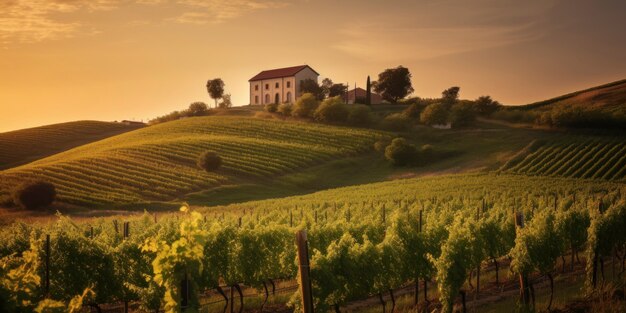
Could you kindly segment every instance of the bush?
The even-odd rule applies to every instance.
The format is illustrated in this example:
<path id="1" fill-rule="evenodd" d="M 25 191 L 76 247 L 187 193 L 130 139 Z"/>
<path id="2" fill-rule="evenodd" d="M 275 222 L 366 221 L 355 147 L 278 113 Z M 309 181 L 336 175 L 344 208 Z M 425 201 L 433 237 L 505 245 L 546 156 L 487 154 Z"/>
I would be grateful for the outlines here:
<path id="1" fill-rule="evenodd" d="M 212 151 L 206 151 L 200 155 L 197 161 L 197 166 L 202 169 L 203 169 L 208 172 L 212 172 L 218 169 L 222 164 L 222 160 L 220 156 L 216 153 Z"/>
<path id="2" fill-rule="evenodd" d="M 30 210 L 38 209 L 52 204 L 56 196 L 56 190 L 54 185 L 50 183 L 42 181 L 37 181 L 35 182 L 28 182 L 23 184 L 16 189 L 13 194 L 13 202 L 23 208 Z"/>
<path id="3" fill-rule="evenodd" d="M 305 93 L 297 100 L 293 107 L 292 112 L 292 116 L 304 118 L 308 117 L 312 117 L 319 104 L 317 100 L 313 94 L 309 93 Z"/>
<path id="4" fill-rule="evenodd" d="M 475 119 L 475 113 L 473 105 L 468 103 L 458 103 L 453 105 L 450 113 L 450 121 L 453 127 L 461 127 L 466 126 L 472 123 Z"/>
<path id="5" fill-rule="evenodd" d="M 279 105 L 276 103 L 269 103 L 264 106 L 264 110 L 269 113 L 276 113 Z"/>
<path id="6" fill-rule="evenodd" d="M 424 108 L 424 106 L 418 103 L 413 103 L 402 112 L 407 118 L 418 119 L 420 118 L 420 114 L 421 114 Z"/>
<path id="7" fill-rule="evenodd" d="M 401 138 L 395 138 L 385 149 L 385 156 L 387 160 L 391 161 L 393 165 L 397 166 L 401 166 L 408 165 L 414 162 L 417 152 L 417 148 L 413 145 L 408 143 L 405 139 Z"/>
<path id="8" fill-rule="evenodd" d="M 385 151 L 385 148 L 392 142 L 388 139 L 390 138 L 383 138 L 374 143 L 374 147 L 375 151 L 382 153 L 386 152 Z"/>
<path id="9" fill-rule="evenodd" d="M 333 123 L 341 123 L 346 122 L 349 113 L 348 109 L 341 99 L 342 98 L 338 96 L 324 100 L 320 106 L 316 109 L 313 115 L 315 120 L 320 122 Z"/>
<path id="10" fill-rule="evenodd" d="M 207 104 L 203 102 L 195 102 L 191 103 L 187 111 L 188 112 L 188 116 L 192 117 L 195 116 L 203 116 L 208 115 L 209 112 Z"/>
<path id="11" fill-rule="evenodd" d="M 423 124 L 430 125 L 437 125 L 446 124 L 448 120 L 448 112 L 445 107 L 445 106 L 440 103 L 435 103 L 427 106 L 424 110 L 420 115 L 420 120 Z"/>
<path id="12" fill-rule="evenodd" d="M 349 125 L 365 127 L 372 125 L 371 108 L 366 105 L 355 105 L 350 111 L 348 115 L 347 121 Z"/>
<path id="13" fill-rule="evenodd" d="M 285 116 L 290 116 L 292 112 L 293 108 L 293 105 L 290 103 L 282 103 L 284 104 L 280 104 L 277 109 L 277 112 Z"/>
<path id="14" fill-rule="evenodd" d="M 381 121 L 380 128 L 391 131 L 405 131 L 409 129 L 412 125 L 411 120 L 401 113 L 395 113 L 387 116 Z"/>

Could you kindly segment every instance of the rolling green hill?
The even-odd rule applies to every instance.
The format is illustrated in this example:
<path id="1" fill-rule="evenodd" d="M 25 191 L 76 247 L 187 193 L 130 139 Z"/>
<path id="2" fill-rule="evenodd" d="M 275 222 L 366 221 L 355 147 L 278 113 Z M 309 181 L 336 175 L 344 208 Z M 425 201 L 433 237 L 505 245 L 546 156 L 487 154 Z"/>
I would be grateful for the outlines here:
<path id="1" fill-rule="evenodd" d="M 626 80 L 622 80 L 571 93 L 550 99 L 517 107 L 515 109 L 544 111 L 553 109 L 556 106 L 583 106 L 588 109 L 605 111 L 610 112 L 626 112 Z"/>
<path id="2" fill-rule="evenodd" d="M 133 130 L 140 128 L 142 126 L 128 125 L 120 123 L 93 121 L 76 121 L 6 132 L 0 134 L 0 170 L 28 163 L 32 161 L 82 145 Z"/>
<path id="3" fill-rule="evenodd" d="M 356 154 L 364 150 L 370 150 L 374 141 L 384 135 L 380 132 L 307 123 L 257 119 L 247 117 L 215 116 L 191 118 L 156 125 L 113 137 L 66 151 L 25 165 L 0 172 L 0 196 L 7 197 L 15 186 L 27 180 L 42 179 L 52 182 L 57 188 L 59 202 L 85 206 L 106 206 L 113 207 L 126 204 L 142 204 L 175 200 L 188 193 L 253 179 L 269 179 L 276 175 L 292 172 L 331 160 Z M 222 168 L 214 173 L 207 173 L 198 169 L 195 164 L 198 155 L 206 150 L 214 150 L 225 160 Z"/>

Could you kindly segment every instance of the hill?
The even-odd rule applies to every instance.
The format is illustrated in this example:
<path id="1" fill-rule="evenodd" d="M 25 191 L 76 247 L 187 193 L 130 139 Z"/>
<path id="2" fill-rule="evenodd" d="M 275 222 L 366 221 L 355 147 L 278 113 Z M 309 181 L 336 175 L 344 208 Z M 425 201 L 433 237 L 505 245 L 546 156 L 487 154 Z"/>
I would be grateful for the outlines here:
<path id="1" fill-rule="evenodd" d="M 337 127 L 308 123 L 267 120 L 244 117 L 222 116 L 210 116 L 185 119 L 151 126 L 72 149 L 25 165 L 0 172 L 0 196 L 7 197 L 15 186 L 27 180 L 40 179 L 52 182 L 57 188 L 59 202 L 81 206 L 98 207 L 106 206 L 113 207 L 130 204 L 144 205 L 148 203 L 173 201 L 188 193 L 228 185 L 237 184 L 254 179 L 270 179 L 275 175 L 298 171 L 304 168 L 371 149 L 373 142 L 384 134 L 368 130 Z M 221 169 L 214 173 L 207 173 L 196 168 L 196 159 L 204 150 L 214 150 L 223 158 L 224 163 Z"/>
<path id="2" fill-rule="evenodd" d="M 609 129 L 626 129 L 626 79 L 571 93 L 554 98 L 521 106 L 509 106 L 493 114 L 493 118 L 516 123 L 532 123 L 545 126 L 564 128 L 586 128 Z"/>
<path id="3" fill-rule="evenodd" d="M 95 121 L 77 121 L 73 122 L 63 123 L 0 133 L 0 170 L 28 163 L 38 159 L 58 153 L 75 147 L 140 128 L 142 126 L 128 125 L 118 123 Z"/>

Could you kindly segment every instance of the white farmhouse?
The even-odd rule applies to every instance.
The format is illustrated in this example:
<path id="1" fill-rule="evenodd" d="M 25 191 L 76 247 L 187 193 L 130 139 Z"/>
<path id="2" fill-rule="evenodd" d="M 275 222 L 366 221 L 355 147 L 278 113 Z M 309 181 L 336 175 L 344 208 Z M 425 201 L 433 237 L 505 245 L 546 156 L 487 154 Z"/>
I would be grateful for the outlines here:
<path id="1" fill-rule="evenodd" d="M 264 105 L 270 103 L 293 103 L 301 96 L 300 87 L 300 83 L 304 80 L 311 79 L 317 82 L 319 74 L 308 65 L 297 66 L 263 71 L 253 77 L 249 80 L 250 86 L 250 104 L 255 105 Z"/>

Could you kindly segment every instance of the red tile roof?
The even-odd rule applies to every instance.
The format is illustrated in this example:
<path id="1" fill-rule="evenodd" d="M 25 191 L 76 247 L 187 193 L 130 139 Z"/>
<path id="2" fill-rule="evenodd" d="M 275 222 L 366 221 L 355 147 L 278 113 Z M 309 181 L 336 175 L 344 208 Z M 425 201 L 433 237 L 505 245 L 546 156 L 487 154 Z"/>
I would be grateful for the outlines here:
<path id="1" fill-rule="evenodd" d="M 249 81 L 255 81 L 269 79 L 277 78 L 294 76 L 295 74 L 308 67 L 310 69 L 314 72 L 319 75 L 317 72 L 307 65 L 301 65 L 299 66 L 289 67 L 285 68 L 275 69 L 263 71 L 258 74 L 250 79 Z"/>

